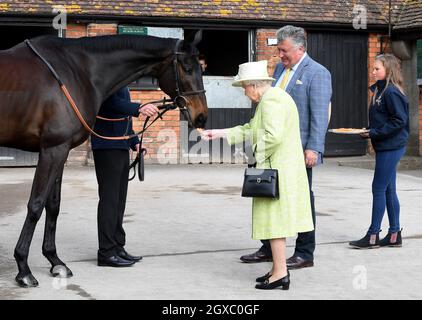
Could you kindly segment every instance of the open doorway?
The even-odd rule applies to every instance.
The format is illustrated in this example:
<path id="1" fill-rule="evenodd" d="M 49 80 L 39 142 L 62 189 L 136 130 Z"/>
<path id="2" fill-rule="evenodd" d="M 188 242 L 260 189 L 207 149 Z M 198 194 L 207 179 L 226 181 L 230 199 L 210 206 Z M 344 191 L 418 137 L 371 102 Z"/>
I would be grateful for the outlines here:
<path id="1" fill-rule="evenodd" d="M 0 25 L 0 33 L 2 36 L 0 43 L 0 50 L 5 50 L 14 46 L 27 39 L 42 35 L 49 34 L 57 35 L 57 31 L 51 27 L 37 26 L 20 26 Z M 27 152 L 11 148 L 0 147 L 0 167 L 11 166 L 33 166 L 37 164 L 38 158 L 38 153 Z"/>
<path id="2" fill-rule="evenodd" d="M 202 40 L 198 45 L 198 49 L 200 53 L 206 56 L 208 65 L 207 70 L 209 75 L 218 76 L 236 76 L 238 69 L 238 65 L 249 61 L 249 43 L 248 39 L 249 35 L 247 30 L 203 30 Z M 185 39 L 189 31 L 185 30 Z"/>
<path id="3" fill-rule="evenodd" d="M 233 77 L 237 74 L 239 64 L 249 62 L 254 43 L 250 40 L 253 30 L 228 30 L 218 29 L 212 30 L 204 29 L 202 35 L 202 39 L 197 47 L 200 53 L 206 57 L 207 63 L 207 69 L 203 76 L 204 87 L 206 91 L 207 103 L 209 108 L 206 129 L 224 128 L 242 124 L 250 120 L 251 112 L 251 104 L 249 100 L 244 94 L 243 90 L 232 86 Z M 197 130 L 188 127 L 181 116 L 181 163 L 230 163 L 242 161 L 239 156 L 234 156 L 240 152 L 235 146 L 231 147 L 223 140 L 219 141 L 207 142 L 201 140 Z M 185 39 L 198 30 L 190 30 L 184 29 L 184 35 Z"/>
<path id="4" fill-rule="evenodd" d="M 57 35 L 57 30 L 51 27 L 29 26 L 8 26 L 0 25 L 0 33 L 2 36 L 0 43 L 0 50 L 8 49 L 21 42 L 27 39 L 33 38 L 42 35 L 50 34 Z"/>

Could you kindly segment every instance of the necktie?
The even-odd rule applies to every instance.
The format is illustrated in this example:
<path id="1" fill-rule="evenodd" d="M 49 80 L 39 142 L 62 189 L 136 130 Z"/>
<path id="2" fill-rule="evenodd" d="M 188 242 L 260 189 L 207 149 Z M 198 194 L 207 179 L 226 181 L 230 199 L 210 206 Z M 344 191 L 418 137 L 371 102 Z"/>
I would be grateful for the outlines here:
<path id="1" fill-rule="evenodd" d="M 290 75 L 291 68 L 290 68 L 286 69 L 286 70 L 282 80 L 280 84 L 280 88 L 285 89 L 286 86 L 289 78 L 289 73 Z"/>

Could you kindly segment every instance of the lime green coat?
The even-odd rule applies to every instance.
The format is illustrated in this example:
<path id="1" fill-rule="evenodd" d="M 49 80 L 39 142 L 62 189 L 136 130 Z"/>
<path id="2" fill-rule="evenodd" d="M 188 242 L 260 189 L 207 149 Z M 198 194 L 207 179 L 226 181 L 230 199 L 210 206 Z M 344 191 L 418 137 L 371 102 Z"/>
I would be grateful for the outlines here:
<path id="1" fill-rule="evenodd" d="M 251 121 L 243 126 L 237 126 L 227 130 L 227 139 L 230 144 L 236 144 L 247 140 L 251 140 L 257 163 L 257 168 L 271 168 L 278 169 L 279 177 L 279 188 L 280 198 L 275 200 L 267 198 L 253 198 L 252 219 L 252 239 L 267 239 L 292 237 L 300 232 L 313 231 L 313 224 L 311 212 L 309 189 L 303 151 L 300 139 L 299 119 L 297 109 L 294 101 L 285 91 L 279 88 L 270 88 L 264 94 Z"/>

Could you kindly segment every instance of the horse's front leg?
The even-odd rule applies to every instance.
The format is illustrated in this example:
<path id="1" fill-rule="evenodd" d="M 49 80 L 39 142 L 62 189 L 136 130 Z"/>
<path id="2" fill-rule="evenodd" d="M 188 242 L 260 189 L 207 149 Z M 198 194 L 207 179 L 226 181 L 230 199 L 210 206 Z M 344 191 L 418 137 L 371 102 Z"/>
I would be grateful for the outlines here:
<path id="1" fill-rule="evenodd" d="M 58 175 L 53 185 L 47 200 L 45 208 L 46 210 L 46 217 L 44 233 L 44 237 L 42 249 L 44 255 L 52 265 L 50 272 L 53 276 L 67 277 L 71 277 L 73 275 L 70 269 L 61 261 L 57 255 L 55 239 L 56 237 L 56 233 L 57 219 L 59 214 L 61 197 L 61 190 L 63 170 L 63 165 L 59 170 Z"/>
<path id="2" fill-rule="evenodd" d="M 68 145 L 62 145 L 46 149 L 41 149 L 37 167 L 34 178 L 30 198 L 28 204 L 28 212 L 18 241 L 14 252 L 14 256 L 18 266 L 19 272 L 15 279 L 20 286 L 25 287 L 33 287 L 38 285 L 38 281 L 33 276 L 27 262 L 30 246 L 32 240 L 36 225 L 41 216 L 43 210 L 52 187 L 56 180 L 60 171 L 63 167 L 68 155 L 70 149 Z"/>

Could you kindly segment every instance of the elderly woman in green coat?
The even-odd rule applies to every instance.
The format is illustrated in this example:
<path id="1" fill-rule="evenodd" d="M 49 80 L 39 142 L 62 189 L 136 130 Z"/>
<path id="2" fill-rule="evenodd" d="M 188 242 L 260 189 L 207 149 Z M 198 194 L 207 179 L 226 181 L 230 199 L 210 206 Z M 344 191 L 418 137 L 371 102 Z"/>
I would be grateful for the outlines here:
<path id="1" fill-rule="evenodd" d="M 279 287 L 287 291 L 290 284 L 290 277 L 286 264 L 285 246 L 287 237 L 294 237 L 297 233 L 311 231 L 313 227 L 308 183 L 303 152 L 300 139 L 299 118 L 295 102 L 285 91 L 277 87 L 270 87 L 273 79 L 268 76 L 267 67 L 267 60 L 240 64 L 238 73 L 232 86 L 241 86 L 245 91 L 245 95 L 258 104 L 254 117 L 247 124 L 226 129 L 205 130 L 202 134 L 203 140 L 210 140 L 220 138 L 226 138 L 229 144 L 236 144 L 248 140 L 252 141 L 257 168 L 267 168 L 278 169 L 279 181 L 279 199 L 253 197 L 252 220 L 252 238 L 257 240 L 264 239 L 270 239 L 273 261 L 272 269 L 265 275 L 257 278 L 256 289 L 273 289 Z"/>

